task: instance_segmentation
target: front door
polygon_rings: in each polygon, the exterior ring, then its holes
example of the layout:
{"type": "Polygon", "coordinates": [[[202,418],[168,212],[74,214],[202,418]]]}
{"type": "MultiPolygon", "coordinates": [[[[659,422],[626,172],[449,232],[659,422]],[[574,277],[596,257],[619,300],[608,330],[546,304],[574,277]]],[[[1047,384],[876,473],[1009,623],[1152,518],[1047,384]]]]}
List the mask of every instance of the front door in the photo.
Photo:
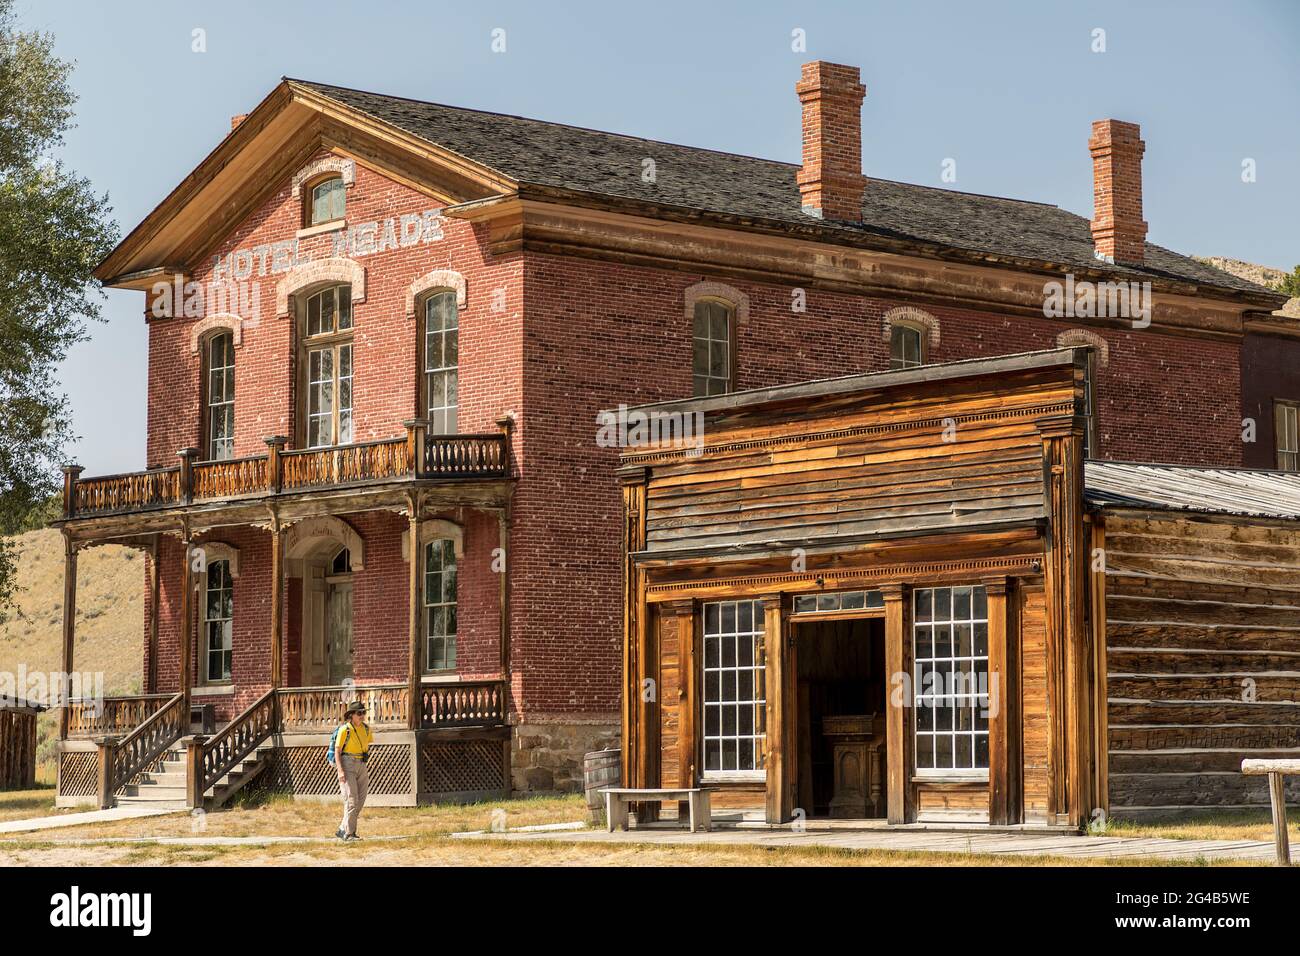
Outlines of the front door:
{"type": "Polygon", "coordinates": [[[353,678],[352,607],[352,585],[350,580],[331,580],[328,585],[326,604],[326,651],[328,663],[328,684],[337,685],[353,678]]]}

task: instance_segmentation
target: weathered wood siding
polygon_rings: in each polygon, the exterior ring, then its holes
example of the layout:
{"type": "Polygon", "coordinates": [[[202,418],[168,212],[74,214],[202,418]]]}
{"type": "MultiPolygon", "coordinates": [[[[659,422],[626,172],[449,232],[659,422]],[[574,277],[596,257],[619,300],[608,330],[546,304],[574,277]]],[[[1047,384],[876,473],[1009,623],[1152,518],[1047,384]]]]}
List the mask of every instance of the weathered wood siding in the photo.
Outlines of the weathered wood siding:
{"type": "MultiPolygon", "coordinates": [[[[1293,757],[1300,752],[1300,531],[1264,525],[1154,517],[1121,517],[1111,514],[1105,520],[1107,671],[1110,812],[1117,817],[1165,815],[1196,809],[1263,808],[1268,806],[1267,779],[1240,774],[1243,757],[1293,757]]],[[[1288,799],[1300,801],[1300,778],[1288,778],[1288,799]]]]}
{"type": "Polygon", "coordinates": [[[660,787],[675,787],[680,785],[681,762],[680,757],[680,731],[682,680],[682,663],[680,649],[680,631],[677,618],[671,614],[662,614],[658,616],[659,640],[659,666],[660,680],[657,694],[660,705],[660,787]]]}
{"type": "Polygon", "coordinates": [[[37,717],[35,713],[20,709],[0,709],[0,790],[20,790],[33,788],[35,781],[37,729],[37,717]]]}
{"type": "Polygon", "coordinates": [[[924,384],[882,395],[870,392],[802,408],[799,413],[753,420],[738,415],[705,425],[705,449],[700,456],[657,461],[648,489],[645,548],[654,555],[704,550],[716,555],[777,545],[973,528],[1008,522],[1029,522],[1044,515],[1042,440],[1035,420],[1047,407],[1073,408],[1074,384],[1057,370],[983,382],[955,400],[950,389],[924,384]]]}
{"type": "Polygon", "coordinates": [[[1045,593],[1041,587],[1026,587],[1020,591],[1020,630],[1022,749],[1023,813],[1026,821],[1042,822],[1049,818],[1051,786],[1049,756],[1051,727],[1047,675],[1047,642],[1045,593]]]}

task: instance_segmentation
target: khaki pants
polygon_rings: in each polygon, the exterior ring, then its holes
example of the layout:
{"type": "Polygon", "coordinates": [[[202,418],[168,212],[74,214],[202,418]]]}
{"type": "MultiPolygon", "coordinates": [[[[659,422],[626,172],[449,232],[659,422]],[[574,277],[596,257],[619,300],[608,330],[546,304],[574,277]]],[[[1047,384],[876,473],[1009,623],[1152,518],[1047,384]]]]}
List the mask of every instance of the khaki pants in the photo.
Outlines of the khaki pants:
{"type": "Polygon", "coordinates": [[[359,815],[366,802],[369,786],[367,765],[358,758],[341,753],[337,755],[345,778],[340,784],[344,805],[343,815],[340,828],[345,835],[356,835],[359,815]]]}

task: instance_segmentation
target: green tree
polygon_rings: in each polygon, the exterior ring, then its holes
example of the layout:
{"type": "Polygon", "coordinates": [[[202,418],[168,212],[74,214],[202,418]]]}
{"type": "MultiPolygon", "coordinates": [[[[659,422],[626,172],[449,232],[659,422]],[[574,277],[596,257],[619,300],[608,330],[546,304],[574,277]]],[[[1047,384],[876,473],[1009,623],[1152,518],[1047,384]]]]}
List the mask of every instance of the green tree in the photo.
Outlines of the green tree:
{"type": "Polygon", "coordinates": [[[86,338],[88,322],[99,319],[100,294],[91,272],[114,245],[118,232],[106,196],[96,196],[88,181],[65,168],[55,154],[72,122],[75,97],[68,82],[73,65],[54,56],[52,36],[18,29],[11,0],[0,0],[0,607],[8,606],[13,596],[14,554],[4,536],[16,533],[59,487],[57,462],[72,437],[65,395],[59,389],[55,372],[71,345],[86,338]]]}
{"type": "Polygon", "coordinates": [[[1279,291],[1292,297],[1300,297],[1300,265],[1297,265],[1292,272],[1284,276],[1280,282],[1276,284],[1275,288],[1279,291]]]}

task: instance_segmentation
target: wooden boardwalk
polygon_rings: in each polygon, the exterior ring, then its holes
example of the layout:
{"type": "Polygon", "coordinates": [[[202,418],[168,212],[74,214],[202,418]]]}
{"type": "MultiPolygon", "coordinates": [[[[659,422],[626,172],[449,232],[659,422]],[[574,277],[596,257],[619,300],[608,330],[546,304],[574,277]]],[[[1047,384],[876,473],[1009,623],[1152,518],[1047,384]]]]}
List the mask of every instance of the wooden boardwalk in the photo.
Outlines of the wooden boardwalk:
{"type": "Polygon", "coordinates": [[[1199,859],[1220,861],[1239,860],[1272,864],[1274,849],[1269,841],[1183,840],[1097,836],[1034,832],[986,832],[921,829],[843,829],[810,827],[802,833],[786,829],[731,827],[693,834],[683,830],[651,828],[613,833],[602,831],[547,831],[455,834],[462,839],[551,840],[581,843],[638,843],[647,845],[797,847],[822,847],[862,851],[877,850],[1011,856],[1048,856],[1079,860],[1096,859],[1134,860],[1143,859],[1182,861],[1199,859]]]}

